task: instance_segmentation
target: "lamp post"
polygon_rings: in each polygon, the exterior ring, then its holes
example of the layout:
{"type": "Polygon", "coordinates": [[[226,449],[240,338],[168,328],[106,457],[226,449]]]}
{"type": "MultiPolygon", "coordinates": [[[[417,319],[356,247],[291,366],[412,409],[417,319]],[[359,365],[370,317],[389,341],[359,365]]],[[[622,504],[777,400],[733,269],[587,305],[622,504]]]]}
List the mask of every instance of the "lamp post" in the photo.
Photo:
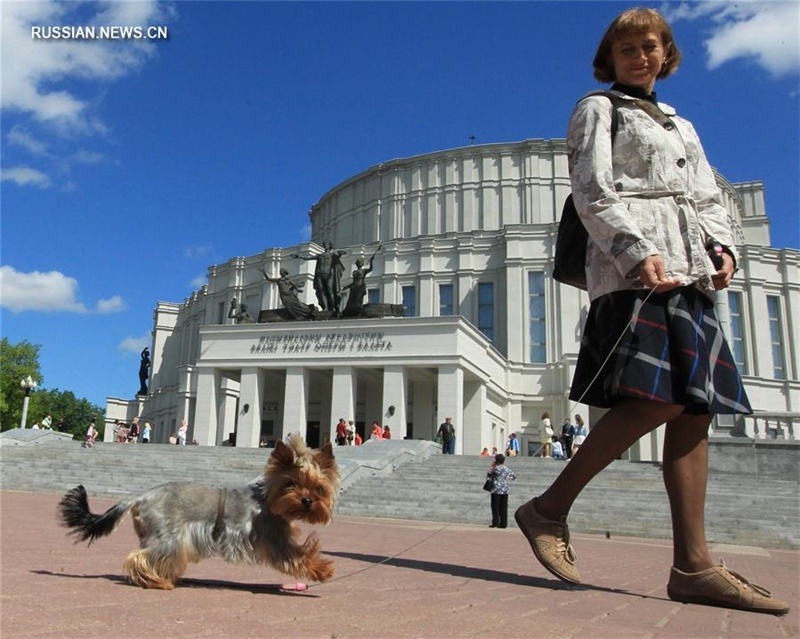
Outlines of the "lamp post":
{"type": "Polygon", "coordinates": [[[32,390],[36,389],[36,384],[30,375],[20,381],[20,385],[25,393],[23,401],[22,414],[20,424],[20,429],[25,429],[26,427],[27,414],[30,394],[32,390]]]}

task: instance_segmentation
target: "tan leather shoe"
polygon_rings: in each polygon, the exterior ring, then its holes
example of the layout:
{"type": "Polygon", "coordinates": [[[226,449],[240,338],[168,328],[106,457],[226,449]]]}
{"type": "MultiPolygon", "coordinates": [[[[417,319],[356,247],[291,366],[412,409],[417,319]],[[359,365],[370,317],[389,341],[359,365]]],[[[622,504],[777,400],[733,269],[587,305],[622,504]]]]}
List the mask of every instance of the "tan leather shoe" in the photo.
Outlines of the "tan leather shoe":
{"type": "Polygon", "coordinates": [[[555,521],[546,519],[539,514],[536,509],[536,499],[532,499],[521,506],[517,509],[514,516],[518,526],[529,542],[535,556],[544,567],[553,574],[564,581],[575,584],[580,584],[580,575],[575,566],[576,557],[573,549],[569,542],[569,530],[565,520],[555,521]]]}
{"type": "Polygon", "coordinates": [[[789,609],[787,603],[773,598],[768,590],[749,582],[742,576],[726,568],[724,563],[699,572],[687,573],[672,566],[667,587],[668,596],[675,601],[726,607],[743,610],[781,615],[788,613],[789,609]]]}

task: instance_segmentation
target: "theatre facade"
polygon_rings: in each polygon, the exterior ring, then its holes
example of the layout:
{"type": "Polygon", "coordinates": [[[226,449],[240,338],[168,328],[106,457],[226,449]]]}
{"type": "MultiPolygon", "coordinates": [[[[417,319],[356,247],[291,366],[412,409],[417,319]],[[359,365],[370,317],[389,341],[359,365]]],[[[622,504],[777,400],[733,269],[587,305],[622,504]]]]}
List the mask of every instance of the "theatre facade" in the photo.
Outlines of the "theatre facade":
{"type": "MultiPolygon", "coordinates": [[[[182,419],[189,423],[189,439],[203,445],[259,446],[298,431],[314,446],[330,440],[337,419],[354,420],[362,435],[374,420],[390,427],[394,438],[434,439],[439,424],[450,416],[456,428],[456,453],[477,454],[485,447],[502,449],[511,431],[522,437],[522,454],[534,454],[539,446],[539,421],[546,411],[557,428],[567,415],[580,414],[591,427],[603,412],[567,400],[588,303],[586,293],[552,280],[552,260],[560,208],[570,189],[564,139],[472,146],[395,160],[374,166],[331,189],[311,208],[312,242],[290,247],[278,247],[209,267],[208,284],[180,303],[158,302],[154,314],[149,392],[134,399],[107,398],[107,422],[137,417],[153,425],[153,441],[166,442],[182,419]],[[276,310],[283,308],[277,285],[264,279],[262,271],[276,279],[283,267],[292,283],[304,285],[299,301],[314,305],[314,261],[294,258],[293,254],[317,256],[330,241],[345,267],[341,284],[348,285],[357,258],[375,261],[365,280],[367,306],[402,305],[403,315],[276,321],[276,310]],[[253,319],[253,323],[228,318],[232,298],[245,303],[253,319]]],[[[730,289],[716,294],[715,304],[757,415],[715,420],[714,430],[755,437],[800,438],[800,352],[800,251],[771,247],[763,182],[732,183],[716,174],[739,243],[741,262],[730,289]]],[[[632,460],[659,460],[664,427],[634,444],[628,454],[632,460]]]]}

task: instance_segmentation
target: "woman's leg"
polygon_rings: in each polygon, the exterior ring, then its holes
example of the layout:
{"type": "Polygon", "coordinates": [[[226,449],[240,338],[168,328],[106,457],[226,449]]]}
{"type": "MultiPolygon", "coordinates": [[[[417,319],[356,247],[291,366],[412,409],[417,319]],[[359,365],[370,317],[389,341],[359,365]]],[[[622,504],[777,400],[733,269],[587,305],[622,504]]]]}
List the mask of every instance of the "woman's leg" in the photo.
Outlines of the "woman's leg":
{"type": "Polygon", "coordinates": [[[706,489],[708,473],[708,427],[711,420],[711,415],[691,415],[684,413],[667,422],[663,452],[663,476],[670,503],[673,529],[673,566],[685,572],[697,572],[713,566],[706,542],[704,520],[706,489]]]}
{"type": "Polygon", "coordinates": [[[556,522],[567,515],[575,499],[592,478],[632,445],[638,438],[654,429],[661,424],[672,420],[683,412],[683,406],[644,400],[631,399],[622,401],[604,415],[592,429],[573,457],[549,488],[537,499],[536,509],[541,516],[556,522]]]}

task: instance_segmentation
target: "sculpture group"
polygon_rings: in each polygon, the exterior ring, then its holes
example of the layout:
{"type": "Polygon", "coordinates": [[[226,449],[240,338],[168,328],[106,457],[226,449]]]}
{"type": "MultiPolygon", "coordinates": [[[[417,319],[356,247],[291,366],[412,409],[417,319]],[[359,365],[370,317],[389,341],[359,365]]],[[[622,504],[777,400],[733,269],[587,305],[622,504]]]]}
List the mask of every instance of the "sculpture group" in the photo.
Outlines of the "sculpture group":
{"type": "MultiPolygon", "coordinates": [[[[367,262],[362,256],[356,260],[351,281],[342,286],[342,278],[345,268],[342,258],[348,253],[343,250],[335,250],[329,240],[322,243],[323,251],[317,254],[302,255],[295,253],[290,254],[289,258],[315,262],[313,284],[318,305],[304,303],[300,298],[304,287],[304,282],[294,283],[286,268],[280,268],[279,277],[271,277],[265,270],[260,269],[265,280],[277,286],[283,308],[260,312],[258,321],[317,320],[346,317],[354,318],[364,316],[365,308],[364,299],[367,293],[366,278],[373,269],[374,258],[382,247],[380,243],[367,262]],[[348,291],[346,303],[342,305],[344,291],[348,291]]],[[[228,317],[234,319],[236,323],[251,323],[255,321],[245,305],[233,298],[228,317]]],[[[372,315],[402,315],[402,307],[395,305],[378,305],[372,315]]]]}

